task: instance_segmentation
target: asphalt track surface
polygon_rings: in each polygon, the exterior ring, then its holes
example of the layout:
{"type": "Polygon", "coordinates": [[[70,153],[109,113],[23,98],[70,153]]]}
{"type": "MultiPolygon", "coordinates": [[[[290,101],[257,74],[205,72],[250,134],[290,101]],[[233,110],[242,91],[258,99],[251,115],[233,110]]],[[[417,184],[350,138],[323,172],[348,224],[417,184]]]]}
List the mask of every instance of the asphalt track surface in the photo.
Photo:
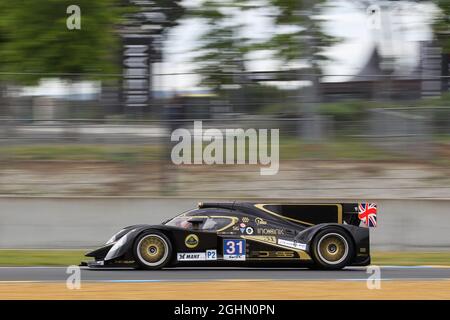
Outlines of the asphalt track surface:
{"type": "MultiPolygon", "coordinates": [[[[94,282],[138,283],[153,282],[201,282],[206,281],[247,280],[306,281],[323,280],[338,281],[366,281],[370,274],[365,267],[353,267],[338,271],[317,271],[305,269],[276,268],[178,268],[153,271],[122,269],[90,269],[81,267],[81,281],[94,282]]],[[[55,282],[66,281],[69,275],[66,271],[66,267],[0,267],[0,283],[11,282],[55,282]]],[[[450,280],[450,267],[420,266],[405,267],[395,266],[383,266],[381,270],[381,280],[429,280],[439,281],[450,280]]]]}

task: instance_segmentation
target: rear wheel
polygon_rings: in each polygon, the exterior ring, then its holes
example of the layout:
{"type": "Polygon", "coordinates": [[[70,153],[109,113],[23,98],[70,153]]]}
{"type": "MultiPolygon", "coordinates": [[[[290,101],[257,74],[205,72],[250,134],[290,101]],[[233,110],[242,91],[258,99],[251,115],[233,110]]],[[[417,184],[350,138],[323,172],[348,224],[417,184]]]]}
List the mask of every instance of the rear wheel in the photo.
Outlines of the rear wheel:
{"type": "Polygon", "coordinates": [[[313,258],[317,266],[322,269],[335,270],[343,268],[350,263],[354,255],[354,247],[352,239],[342,230],[339,228],[328,228],[321,231],[314,237],[312,249],[313,258]]]}
{"type": "Polygon", "coordinates": [[[172,253],[172,247],[170,241],[163,233],[156,231],[146,231],[136,239],[133,250],[135,260],[140,268],[144,269],[153,270],[162,268],[168,264],[170,260],[172,253]]]}

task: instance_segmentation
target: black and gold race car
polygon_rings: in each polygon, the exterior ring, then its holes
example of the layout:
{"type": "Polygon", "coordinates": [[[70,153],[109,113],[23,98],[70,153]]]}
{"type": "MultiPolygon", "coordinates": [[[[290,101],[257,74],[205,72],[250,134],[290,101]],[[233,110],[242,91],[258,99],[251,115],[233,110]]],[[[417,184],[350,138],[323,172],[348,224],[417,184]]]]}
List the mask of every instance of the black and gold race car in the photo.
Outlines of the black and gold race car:
{"type": "Polygon", "coordinates": [[[301,266],[325,269],[340,269],[346,266],[362,266],[370,264],[369,221],[376,221],[376,204],[344,203],[294,204],[234,202],[232,203],[200,203],[197,208],[183,213],[158,225],[135,225],[124,228],[117,233],[102,247],[85,255],[96,259],[81,264],[91,267],[105,267],[126,266],[144,269],[159,269],[167,267],[196,266],[243,266],[288,267],[301,266]],[[366,217],[370,212],[371,220],[366,217]]]}

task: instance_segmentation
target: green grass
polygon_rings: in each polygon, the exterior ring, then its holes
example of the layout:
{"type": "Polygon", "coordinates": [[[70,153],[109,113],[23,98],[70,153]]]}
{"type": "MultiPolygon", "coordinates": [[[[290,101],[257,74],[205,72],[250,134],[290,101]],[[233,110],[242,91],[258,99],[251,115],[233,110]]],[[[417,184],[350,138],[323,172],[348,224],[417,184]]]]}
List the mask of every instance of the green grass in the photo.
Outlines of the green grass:
{"type": "Polygon", "coordinates": [[[135,146],[117,145],[113,146],[99,145],[34,145],[30,146],[20,146],[0,147],[0,153],[5,158],[20,160],[70,160],[74,161],[85,160],[98,160],[124,162],[144,160],[151,160],[158,159],[161,155],[161,147],[157,145],[151,146],[135,146]]]}
{"type": "Polygon", "coordinates": [[[450,252],[387,252],[376,252],[372,254],[372,264],[377,265],[450,265],[450,252]]]}
{"type": "MultiPolygon", "coordinates": [[[[156,160],[165,158],[164,154],[165,150],[161,145],[140,146],[114,145],[83,145],[38,145],[6,146],[0,147],[0,153],[2,159],[17,160],[65,160],[72,161],[95,160],[118,162],[132,162],[156,160]]],[[[321,143],[308,144],[301,142],[295,138],[282,137],[280,140],[280,160],[307,159],[338,159],[361,160],[369,160],[392,159],[394,156],[372,147],[366,143],[355,141],[347,141],[338,139],[321,143]]],[[[248,144],[246,143],[245,147],[246,161],[249,155],[248,144]]],[[[204,143],[205,148],[209,143],[204,143]]],[[[236,155],[236,144],[234,154],[236,155]]]]}
{"type": "Polygon", "coordinates": [[[284,138],[280,140],[280,159],[290,160],[295,159],[302,159],[306,160],[311,159],[330,159],[353,160],[395,160],[399,158],[398,156],[376,148],[369,144],[358,140],[352,140],[336,139],[319,143],[305,143],[292,138],[284,138]]]}
{"type": "MultiPolygon", "coordinates": [[[[0,266],[59,266],[78,265],[81,261],[90,259],[83,255],[87,252],[83,250],[0,250],[0,266]]],[[[428,252],[424,253],[420,252],[376,252],[372,254],[372,264],[379,265],[450,265],[450,252],[428,252]]]]}
{"type": "Polygon", "coordinates": [[[84,255],[88,250],[0,250],[0,266],[59,266],[78,265],[82,261],[89,260],[84,255]]]}

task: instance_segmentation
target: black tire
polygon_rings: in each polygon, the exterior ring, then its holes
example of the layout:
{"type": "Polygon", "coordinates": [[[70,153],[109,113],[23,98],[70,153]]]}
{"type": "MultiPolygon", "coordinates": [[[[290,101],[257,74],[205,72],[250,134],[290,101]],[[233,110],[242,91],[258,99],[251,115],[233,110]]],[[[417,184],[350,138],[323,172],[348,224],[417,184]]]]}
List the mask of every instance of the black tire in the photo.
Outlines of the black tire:
{"type": "Polygon", "coordinates": [[[172,255],[172,246],[170,241],[166,235],[156,230],[147,230],[137,237],[133,246],[133,254],[135,261],[140,269],[153,270],[161,269],[170,262],[172,255]]]}
{"type": "Polygon", "coordinates": [[[349,264],[353,259],[355,251],[353,241],[349,235],[343,230],[337,227],[331,227],[320,231],[315,235],[312,244],[312,257],[318,269],[335,270],[341,269],[349,264]]]}

